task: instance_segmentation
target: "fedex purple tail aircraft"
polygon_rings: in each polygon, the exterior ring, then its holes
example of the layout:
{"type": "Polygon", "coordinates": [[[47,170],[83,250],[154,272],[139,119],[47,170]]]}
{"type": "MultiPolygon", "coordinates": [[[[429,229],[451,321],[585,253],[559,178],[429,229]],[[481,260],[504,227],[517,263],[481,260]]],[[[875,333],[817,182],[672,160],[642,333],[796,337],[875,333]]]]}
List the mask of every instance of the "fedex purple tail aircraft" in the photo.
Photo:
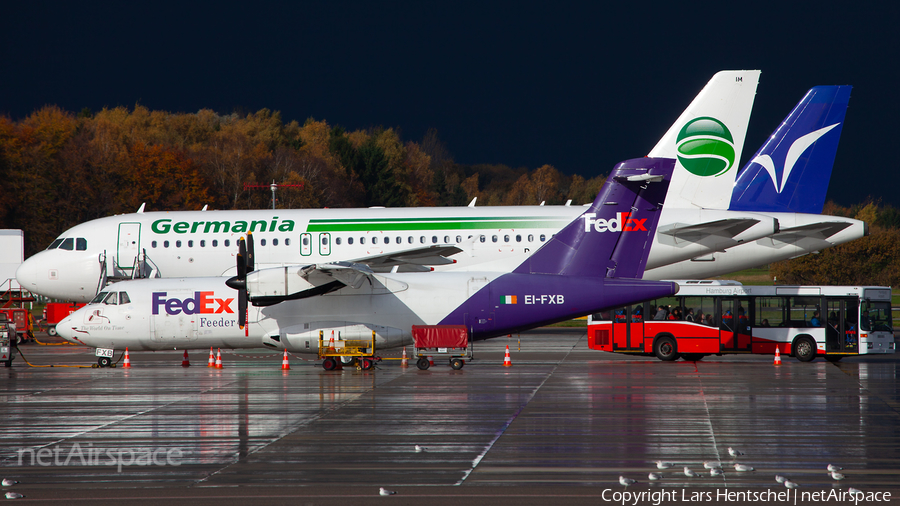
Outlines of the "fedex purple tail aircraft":
{"type": "Polygon", "coordinates": [[[523,262],[485,262],[482,270],[425,272],[376,272],[368,265],[340,262],[255,269],[252,243],[240,242],[236,277],[141,279],[110,284],[87,305],[57,324],[58,334],[71,342],[98,348],[101,365],[109,365],[110,350],[143,350],[229,348],[265,348],[317,354],[320,332],[346,339],[370,339],[374,332],[377,349],[410,345],[412,325],[465,324],[473,340],[486,339],[592,313],[603,309],[670,295],[677,291],[677,283],[641,280],[675,164],[672,158],[642,158],[619,163],[591,205],[523,262]]]}

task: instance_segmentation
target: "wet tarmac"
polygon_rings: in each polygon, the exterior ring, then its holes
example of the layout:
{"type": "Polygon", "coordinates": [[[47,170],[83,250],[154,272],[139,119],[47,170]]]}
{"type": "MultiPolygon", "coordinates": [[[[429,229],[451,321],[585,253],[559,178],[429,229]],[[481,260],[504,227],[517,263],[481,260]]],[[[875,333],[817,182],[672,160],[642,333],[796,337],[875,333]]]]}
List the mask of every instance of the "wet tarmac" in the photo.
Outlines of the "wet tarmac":
{"type": "MultiPolygon", "coordinates": [[[[835,364],[820,359],[806,364],[787,357],[779,367],[767,356],[706,357],[703,361],[664,363],[653,358],[616,355],[588,350],[584,329],[542,329],[476,344],[475,359],[458,372],[439,361],[429,371],[400,367],[399,360],[384,361],[373,372],[350,368],[326,373],[316,362],[292,356],[290,372],[280,371],[282,355],[265,351],[223,352],[224,369],[206,368],[207,353],[192,352],[190,368],[181,367],[182,351],[130,353],[132,369],[29,367],[18,357],[11,369],[0,368],[0,397],[4,422],[0,428],[0,473],[23,483],[3,490],[26,494],[24,501],[225,504],[331,504],[375,501],[439,504],[581,504],[601,504],[626,489],[618,483],[620,474],[640,481],[627,491],[705,491],[737,490],[786,492],[774,475],[786,475],[806,492],[857,489],[864,492],[891,491],[900,498],[900,356],[851,357],[835,364]],[[837,482],[825,471],[828,464],[842,465],[845,479],[837,482]],[[711,477],[702,462],[720,462],[725,475],[711,477]],[[504,348],[510,345],[513,367],[502,367],[504,348]],[[391,498],[378,497],[379,486],[399,492],[391,498]],[[672,462],[675,467],[658,472],[656,460],[672,462]],[[695,479],[684,476],[684,465],[703,475],[695,479]],[[728,446],[746,453],[736,459],[728,455],[728,446]],[[735,463],[752,466],[755,471],[736,472],[735,463]],[[647,481],[650,471],[664,474],[660,481],[647,481]]],[[[23,345],[24,356],[34,365],[95,363],[91,350],[83,347],[23,345]]]]}

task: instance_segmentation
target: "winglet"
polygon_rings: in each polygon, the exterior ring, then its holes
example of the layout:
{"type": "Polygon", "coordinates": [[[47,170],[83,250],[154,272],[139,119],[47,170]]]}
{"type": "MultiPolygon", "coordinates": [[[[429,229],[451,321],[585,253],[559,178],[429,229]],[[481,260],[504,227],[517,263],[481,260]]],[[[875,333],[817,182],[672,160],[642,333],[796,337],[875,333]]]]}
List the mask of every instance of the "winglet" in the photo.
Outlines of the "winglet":
{"type": "Polygon", "coordinates": [[[146,204],[144,203],[143,202],[137,211],[138,214],[140,214],[144,213],[145,206],[146,204]]]}
{"type": "Polygon", "coordinates": [[[474,208],[476,203],[477,197],[474,197],[470,203],[469,202],[468,207],[470,207],[474,208]]]}

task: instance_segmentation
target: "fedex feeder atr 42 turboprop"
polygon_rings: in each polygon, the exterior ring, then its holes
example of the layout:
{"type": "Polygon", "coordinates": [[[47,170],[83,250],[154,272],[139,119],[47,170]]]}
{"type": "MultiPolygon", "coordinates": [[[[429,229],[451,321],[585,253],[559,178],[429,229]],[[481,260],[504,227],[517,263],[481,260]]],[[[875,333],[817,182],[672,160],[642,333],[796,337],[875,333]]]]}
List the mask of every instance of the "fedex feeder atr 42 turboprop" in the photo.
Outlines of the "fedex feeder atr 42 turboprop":
{"type": "MultiPolygon", "coordinates": [[[[234,211],[139,212],[94,220],[68,229],[44,251],[29,258],[16,273],[20,284],[33,292],[53,298],[87,302],[111,280],[163,277],[235,275],[234,258],[238,239],[249,231],[255,235],[257,267],[295,266],[344,261],[365,265],[374,272],[490,269],[493,262],[522,261],[583,211],[584,207],[554,206],[262,210],[234,211]]],[[[737,177],[736,164],[740,157],[759,76],[759,71],[726,71],[717,73],[650,152],[651,157],[676,159],[666,205],[651,245],[644,279],[672,279],[707,277],[805,254],[866,235],[865,224],[857,220],[813,214],[821,211],[850,93],[850,86],[817,87],[810,90],[737,177]],[[777,184],[768,183],[772,173],[778,178],[777,184]]]]}
{"type": "Polygon", "coordinates": [[[674,165],[674,160],[643,158],[624,162],[615,168],[593,204],[525,260],[481,271],[403,272],[376,273],[366,265],[344,262],[256,269],[241,237],[235,277],[141,279],[110,284],[90,303],[57,324],[58,334],[71,342],[103,349],[158,350],[164,349],[249,348],[266,347],[300,353],[318,353],[319,331],[349,339],[369,338],[374,333],[378,350],[411,344],[413,325],[466,325],[473,340],[486,339],[588,314],[602,309],[675,293],[677,283],[640,280],[674,165]]]}

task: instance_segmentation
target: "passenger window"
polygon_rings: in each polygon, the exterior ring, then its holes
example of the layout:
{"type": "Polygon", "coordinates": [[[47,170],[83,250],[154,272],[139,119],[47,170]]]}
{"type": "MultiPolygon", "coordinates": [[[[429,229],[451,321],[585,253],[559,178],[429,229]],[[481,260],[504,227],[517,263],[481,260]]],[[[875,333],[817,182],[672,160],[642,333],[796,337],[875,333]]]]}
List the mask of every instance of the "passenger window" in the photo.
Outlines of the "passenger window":
{"type": "Polygon", "coordinates": [[[545,234],[541,234],[540,237],[540,241],[543,242],[547,239],[546,238],[545,234]]]}
{"type": "Polygon", "coordinates": [[[119,292],[119,304],[121,305],[128,304],[131,302],[129,297],[126,292],[119,292]]]}
{"type": "Polygon", "coordinates": [[[445,244],[449,244],[450,242],[450,237],[448,236],[444,236],[444,242],[445,244]]]}
{"type": "Polygon", "coordinates": [[[414,240],[413,236],[408,236],[408,242],[409,244],[413,244],[414,240]]]}
{"type": "Polygon", "coordinates": [[[461,236],[457,235],[459,236],[456,236],[456,242],[457,244],[461,242],[461,236]]]}
{"type": "Polygon", "coordinates": [[[303,246],[308,246],[309,244],[309,239],[307,236],[303,236],[301,240],[303,246]]]}
{"type": "Polygon", "coordinates": [[[188,240],[188,243],[187,244],[189,248],[192,248],[193,246],[193,240],[188,240]]]}
{"type": "Polygon", "coordinates": [[[425,236],[420,236],[420,242],[421,244],[425,244],[426,240],[425,236]]]}
{"type": "Polygon", "coordinates": [[[175,244],[177,248],[179,248],[183,245],[182,244],[181,240],[177,240],[175,244]]]}
{"type": "Polygon", "coordinates": [[[352,245],[354,242],[354,238],[350,237],[348,239],[348,245],[352,245]]]}
{"type": "Polygon", "coordinates": [[[504,235],[504,241],[505,243],[509,243],[510,241],[510,236],[508,235],[504,235]]]}
{"type": "Polygon", "coordinates": [[[74,244],[74,242],[72,238],[68,238],[64,240],[63,241],[59,247],[59,249],[68,250],[70,251],[73,250],[74,244]]]}
{"type": "Polygon", "coordinates": [[[166,239],[163,243],[163,247],[166,248],[170,247],[169,246],[169,241],[167,240],[166,239]]]}
{"type": "Polygon", "coordinates": [[[285,241],[284,240],[286,246],[289,246],[290,244],[290,238],[286,238],[285,241]]]}
{"type": "Polygon", "coordinates": [[[275,238],[271,241],[273,242],[273,246],[278,246],[278,242],[279,242],[277,238],[275,238]]]}
{"type": "Polygon", "coordinates": [[[493,235],[492,238],[492,242],[496,243],[497,241],[498,243],[498,237],[497,235],[493,235]]]}
{"type": "Polygon", "coordinates": [[[397,236],[396,239],[396,244],[402,244],[402,238],[399,236],[397,236]]]}
{"type": "Polygon", "coordinates": [[[218,245],[218,241],[216,240],[212,240],[212,247],[217,247],[218,245]]]}
{"type": "Polygon", "coordinates": [[[151,242],[151,247],[153,248],[157,248],[157,240],[156,242],[155,240],[151,242]]]}
{"type": "Polygon", "coordinates": [[[201,240],[200,243],[200,248],[205,247],[206,243],[206,241],[205,240],[201,240]]]}
{"type": "Polygon", "coordinates": [[[438,242],[438,238],[437,236],[433,236],[432,239],[432,243],[435,244],[438,242]]]}
{"type": "Polygon", "coordinates": [[[522,236],[520,235],[516,235],[516,242],[521,242],[522,238],[522,236]]]}
{"type": "Polygon", "coordinates": [[[230,245],[230,240],[226,239],[225,241],[224,239],[224,245],[225,247],[229,247],[230,245]]]}
{"type": "Polygon", "coordinates": [[[48,250],[56,249],[60,244],[63,240],[61,239],[55,239],[47,249],[48,250]]]}
{"type": "Polygon", "coordinates": [[[84,251],[87,250],[87,242],[85,238],[77,238],[76,241],[76,250],[80,251],[84,251]]]}
{"type": "Polygon", "coordinates": [[[535,237],[531,234],[529,234],[527,238],[528,242],[533,242],[534,238],[535,237]]]}
{"type": "Polygon", "coordinates": [[[484,243],[486,240],[486,236],[484,235],[479,236],[480,242],[484,243]]]}
{"type": "Polygon", "coordinates": [[[266,239],[261,239],[260,241],[260,245],[262,246],[266,246],[266,239]]]}
{"type": "Polygon", "coordinates": [[[366,240],[365,242],[365,237],[361,237],[360,240],[360,244],[365,244],[366,240]]]}
{"type": "Polygon", "coordinates": [[[372,244],[377,244],[378,242],[378,238],[377,236],[372,238],[372,244]]]}
{"type": "Polygon", "coordinates": [[[342,239],[341,237],[337,237],[335,240],[336,245],[341,245],[342,241],[342,239]]]}

